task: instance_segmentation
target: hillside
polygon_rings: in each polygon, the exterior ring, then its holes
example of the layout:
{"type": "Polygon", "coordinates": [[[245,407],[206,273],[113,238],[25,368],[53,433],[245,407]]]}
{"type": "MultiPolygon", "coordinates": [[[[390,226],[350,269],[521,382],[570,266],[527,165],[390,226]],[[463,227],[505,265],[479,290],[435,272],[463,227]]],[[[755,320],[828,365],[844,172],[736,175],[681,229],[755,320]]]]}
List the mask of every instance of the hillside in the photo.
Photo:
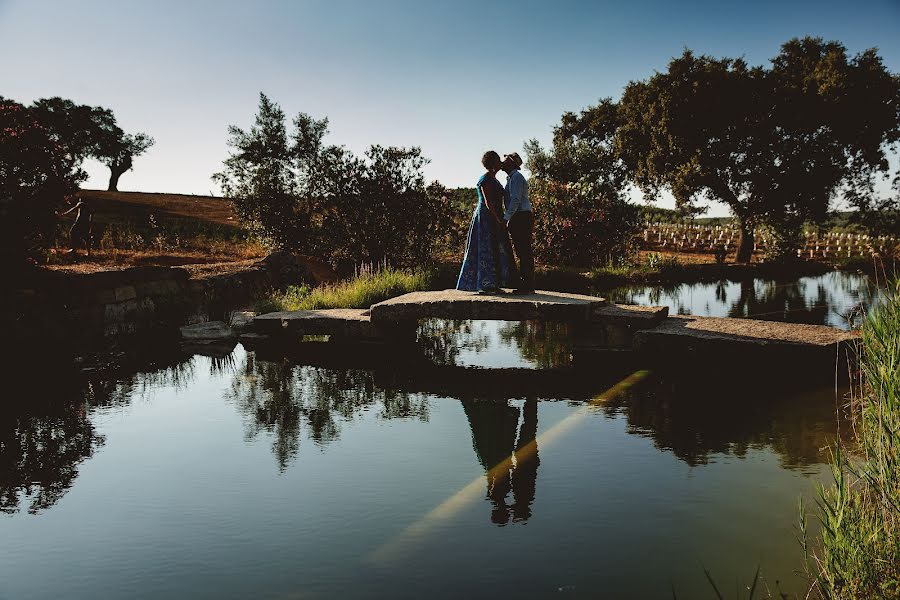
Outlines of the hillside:
{"type": "Polygon", "coordinates": [[[231,203],[220,197],[201,196],[177,194],[133,192],[113,192],[98,190],[82,190],[78,193],[79,197],[90,201],[95,213],[95,219],[100,223],[131,220],[146,222],[151,214],[158,218],[171,218],[202,222],[210,224],[238,228],[239,224],[231,203]]]}

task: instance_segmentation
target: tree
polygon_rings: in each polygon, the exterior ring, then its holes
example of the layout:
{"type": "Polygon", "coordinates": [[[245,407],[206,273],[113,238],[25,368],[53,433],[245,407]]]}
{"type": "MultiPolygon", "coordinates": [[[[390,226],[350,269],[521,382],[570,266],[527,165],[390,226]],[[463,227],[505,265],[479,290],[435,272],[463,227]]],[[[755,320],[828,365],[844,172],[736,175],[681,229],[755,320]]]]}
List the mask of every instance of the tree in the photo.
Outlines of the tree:
{"type": "Polygon", "coordinates": [[[98,151],[97,158],[109,168],[111,173],[108,186],[108,191],[118,191],[117,185],[120,177],[133,167],[133,159],[142,154],[156,142],[147,133],[125,134],[119,129],[117,135],[111,139],[100,144],[98,151]]]}
{"type": "Polygon", "coordinates": [[[75,152],[60,142],[52,131],[42,123],[40,111],[0,97],[0,238],[2,246],[1,268],[6,273],[23,266],[27,258],[37,258],[52,240],[56,223],[54,210],[64,198],[77,190],[78,184],[86,178],[75,152]]]}
{"type": "Polygon", "coordinates": [[[627,188],[627,171],[615,151],[613,144],[618,125],[618,107],[607,99],[579,118],[570,113],[564,114],[561,125],[555,129],[552,150],[544,150],[535,139],[527,143],[528,167],[532,174],[529,184],[529,194],[535,209],[535,254],[541,261],[553,264],[587,266],[606,263],[626,257],[633,251],[634,237],[639,230],[641,222],[639,208],[628,201],[627,188]]]}
{"type": "Polygon", "coordinates": [[[387,260],[395,264],[417,264],[429,257],[449,217],[449,194],[440,184],[425,185],[422,169],[427,162],[418,148],[371,146],[363,159],[341,147],[324,143],[329,121],[301,113],[294,119],[292,132],[288,133],[285,112],[262,93],[255,124],[247,131],[234,126],[229,128],[231,153],[224,163],[224,170],[212,176],[234,204],[241,218],[255,233],[275,247],[316,254],[336,260],[357,262],[379,262],[387,260]]]}
{"type": "Polygon", "coordinates": [[[108,191],[117,191],[118,178],[133,167],[133,159],[142,154],[154,144],[154,139],[145,133],[127,134],[118,126],[111,110],[103,108],[76,104],[70,100],[57,97],[36,100],[31,107],[39,119],[52,133],[53,139],[75,160],[80,162],[87,158],[94,158],[105,164],[111,170],[108,191]]]}
{"type": "Polygon", "coordinates": [[[399,148],[374,145],[366,152],[365,159],[360,160],[347,153],[340,176],[331,179],[336,183],[325,205],[330,218],[324,222],[325,238],[333,242],[333,246],[327,249],[333,257],[356,262],[379,262],[383,260],[402,265],[416,265],[427,261],[439,240],[447,235],[451,218],[451,208],[448,191],[437,182],[426,187],[422,169],[428,161],[422,156],[419,148],[399,148]]]}
{"type": "Polygon", "coordinates": [[[785,42],[769,69],[748,66],[743,59],[700,57],[688,50],[670,62],[667,71],[627,85],[611,121],[608,99],[576,116],[565,115],[560,129],[583,140],[608,139],[608,128],[615,127],[615,150],[627,168],[631,180],[652,198],[665,188],[673,194],[679,207],[691,207],[700,198],[727,203],[742,228],[737,259],[744,262],[750,260],[757,225],[770,225],[789,247],[804,221],[821,222],[842,191],[863,207],[872,200],[863,193],[869,180],[888,171],[887,153],[900,141],[900,79],[886,71],[874,48],[849,58],[842,44],[809,37],[785,42]]]}
{"type": "Polygon", "coordinates": [[[301,192],[307,191],[316,185],[314,171],[320,152],[321,140],[327,121],[317,122],[309,118],[296,133],[298,142],[292,145],[288,137],[285,114],[278,105],[261,93],[258,112],[253,126],[247,132],[236,126],[229,126],[228,146],[233,149],[224,162],[224,170],[213,175],[225,195],[230,198],[242,222],[254,233],[275,249],[302,250],[308,242],[311,214],[309,203],[301,192]]]}

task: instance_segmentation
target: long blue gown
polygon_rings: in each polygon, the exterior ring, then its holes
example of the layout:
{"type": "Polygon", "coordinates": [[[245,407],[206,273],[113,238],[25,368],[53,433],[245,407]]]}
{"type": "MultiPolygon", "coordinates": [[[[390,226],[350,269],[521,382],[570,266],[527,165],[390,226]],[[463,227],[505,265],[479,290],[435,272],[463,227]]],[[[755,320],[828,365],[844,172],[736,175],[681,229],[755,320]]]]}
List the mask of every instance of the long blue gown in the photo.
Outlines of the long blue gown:
{"type": "MultiPolygon", "coordinates": [[[[478,181],[476,187],[478,194],[478,202],[471,221],[465,253],[457,284],[455,289],[469,291],[482,291],[511,286],[515,276],[515,268],[512,256],[512,250],[506,230],[493,216],[482,191],[482,186],[495,186],[498,192],[497,197],[503,198],[503,187],[496,179],[485,174],[478,181]]],[[[502,214],[502,207],[494,207],[498,214],[502,214]]]]}

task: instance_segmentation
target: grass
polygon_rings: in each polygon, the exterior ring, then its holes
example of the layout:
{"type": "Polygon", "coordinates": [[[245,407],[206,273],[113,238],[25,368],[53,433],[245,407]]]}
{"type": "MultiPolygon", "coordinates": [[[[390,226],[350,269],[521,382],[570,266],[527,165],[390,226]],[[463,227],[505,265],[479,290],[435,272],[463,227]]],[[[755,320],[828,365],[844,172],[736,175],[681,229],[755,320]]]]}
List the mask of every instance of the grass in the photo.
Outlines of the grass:
{"type": "MultiPolygon", "coordinates": [[[[822,524],[821,547],[809,555],[808,566],[815,590],[821,598],[900,598],[900,282],[895,282],[884,300],[869,313],[862,323],[858,378],[855,383],[850,405],[856,438],[850,450],[835,445],[832,461],[833,484],[819,489],[817,516],[822,524]]],[[[801,530],[806,526],[801,506],[801,530]]]]}
{"type": "Polygon", "coordinates": [[[254,310],[259,313],[287,310],[308,310],[334,308],[367,308],[376,303],[410,292],[430,289],[433,279],[433,274],[422,270],[410,271],[386,267],[379,270],[365,269],[349,280],[334,284],[328,284],[314,288],[307,286],[292,286],[281,292],[274,292],[254,305],[254,310]]]}

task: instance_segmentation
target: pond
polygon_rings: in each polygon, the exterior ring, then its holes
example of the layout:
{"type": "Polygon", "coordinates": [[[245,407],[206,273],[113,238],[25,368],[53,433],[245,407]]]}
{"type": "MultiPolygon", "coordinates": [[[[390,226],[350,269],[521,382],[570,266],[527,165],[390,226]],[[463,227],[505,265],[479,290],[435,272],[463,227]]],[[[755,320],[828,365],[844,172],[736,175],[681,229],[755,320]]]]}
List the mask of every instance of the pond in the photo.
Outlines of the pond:
{"type": "Polygon", "coordinates": [[[785,280],[771,279],[758,279],[739,281],[724,281],[684,284],[627,286],[600,293],[614,302],[628,304],[669,306],[670,314],[761,319],[824,325],[848,329],[852,318],[857,315],[860,304],[866,304],[879,297],[878,288],[868,275],[842,271],[833,271],[826,274],[785,280]]]}
{"type": "MultiPolygon", "coordinates": [[[[749,583],[758,565],[771,591],[802,592],[802,552],[795,538],[799,497],[813,502],[815,482],[827,480],[827,446],[837,433],[836,409],[842,390],[748,386],[755,377],[729,385],[668,379],[636,368],[633,372],[531,371],[532,379],[511,367],[560,367],[566,347],[554,343],[554,328],[524,322],[426,322],[420,330],[431,357],[448,371],[442,383],[404,371],[314,367],[237,348],[219,357],[166,355],[165,363],[116,376],[89,374],[75,380],[34,380],[0,407],[0,511],[0,598],[95,598],[474,597],[656,598],[710,596],[704,568],[727,590],[749,583]]],[[[853,303],[853,293],[825,297],[824,316],[853,303]]]]}

